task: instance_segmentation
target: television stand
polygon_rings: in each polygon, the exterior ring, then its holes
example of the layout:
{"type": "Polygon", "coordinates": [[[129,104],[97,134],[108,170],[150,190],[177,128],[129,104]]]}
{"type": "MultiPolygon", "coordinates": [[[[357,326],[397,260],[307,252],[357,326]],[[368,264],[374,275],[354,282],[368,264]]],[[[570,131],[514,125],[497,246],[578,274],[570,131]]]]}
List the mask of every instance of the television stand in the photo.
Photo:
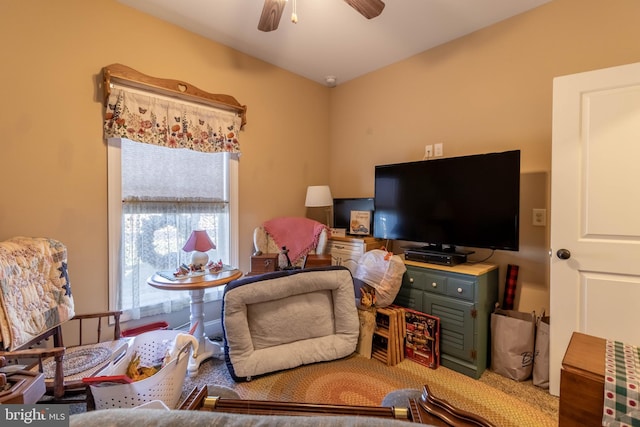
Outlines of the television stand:
{"type": "Polygon", "coordinates": [[[467,255],[474,253],[471,251],[457,251],[453,248],[442,250],[433,250],[428,247],[416,247],[405,249],[405,260],[429,263],[433,264],[446,265],[450,266],[465,263],[467,262],[467,255]]]}

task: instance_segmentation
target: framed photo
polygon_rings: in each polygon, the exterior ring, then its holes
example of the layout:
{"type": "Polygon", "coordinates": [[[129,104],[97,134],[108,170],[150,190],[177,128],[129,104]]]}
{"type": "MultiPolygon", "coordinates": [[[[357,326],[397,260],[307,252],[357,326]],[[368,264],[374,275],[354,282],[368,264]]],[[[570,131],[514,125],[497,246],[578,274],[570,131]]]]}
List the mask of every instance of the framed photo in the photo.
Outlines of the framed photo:
{"type": "Polygon", "coordinates": [[[350,234],[357,235],[367,235],[371,234],[371,211],[366,211],[352,210],[350,218],[350,234]]]}

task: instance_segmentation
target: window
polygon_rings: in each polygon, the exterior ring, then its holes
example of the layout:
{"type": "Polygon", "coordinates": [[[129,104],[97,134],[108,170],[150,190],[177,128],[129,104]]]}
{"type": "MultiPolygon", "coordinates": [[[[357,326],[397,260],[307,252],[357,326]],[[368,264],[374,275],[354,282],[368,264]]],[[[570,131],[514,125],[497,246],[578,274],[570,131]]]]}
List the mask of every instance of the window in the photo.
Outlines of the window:
{"type": "MultiPolygon", "coordinates": [[[[111,307],[124,311],[123,319],[137,318],[179,310],[188,307],[188,292],[162,291],[147,285],[146,281],[155,271],[166,270],[172,271],[182,263],[188,264],[190,255],[181,249],[193,229],[205,229],[216,245],[216,249],[208,252],[210,259],[237,266],[237,256],[231,255],[236,251],[230,225],[238,222],[231,215],[235,201],[231,196],[232,181],[237,181],[237,161],[232,159],[230,153],[205,153],[163,147],[116,138],[109,140],[110,224],[110,291],[111,307]]],[[[205,293],[205,301],[219,297],[220,289],[213,288],[205,293]]]]}
{"type": "MultiPolygon", "coordinates": [[[[159,290],[147,284],[147,279],[157,271],[175,271],[180,264],[190,262],[190,254],[181,250],[193,230],[205,229],[217,247],[208,252],[210,259],[232,265],[238,265],[237,179],[239,146],[236,135],[241,119],[235,114],[129,88],[116,87],[109,96],[104,127],[108,144],[109,274],[110,308],[124,311],[123,320],[133,319],[180,310],[189,306],[189,293],[159,290]]],[[[205,293],[205,301],[221,297],[221,290],[213,288],[205,293]]]]}

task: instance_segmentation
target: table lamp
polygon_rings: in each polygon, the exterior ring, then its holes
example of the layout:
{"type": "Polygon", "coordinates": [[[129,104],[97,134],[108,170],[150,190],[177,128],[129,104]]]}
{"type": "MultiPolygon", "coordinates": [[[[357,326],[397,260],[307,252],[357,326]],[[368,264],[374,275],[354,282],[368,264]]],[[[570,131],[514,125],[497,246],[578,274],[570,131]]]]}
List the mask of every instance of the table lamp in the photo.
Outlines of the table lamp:
{"type": "Polygon", "coordinates": [[[215,249],[216,245],[212,242],[205,230],[194,230],[185,244],[182,249],[186,252],[192,252],[191,264],[195,267],[203,266],[207,265],[209,258],[206,252],[211,249],[215,249]]]}
{"type": "Polygon", "coordinates": [[[324,207],[326,214],[326,225],[330,227],[330,207],[333,206],[333,200],[330,189],[329,185],[323,185],[319,186],[308,186],[307,190],[305,203],[305,207],[324,207]]]}

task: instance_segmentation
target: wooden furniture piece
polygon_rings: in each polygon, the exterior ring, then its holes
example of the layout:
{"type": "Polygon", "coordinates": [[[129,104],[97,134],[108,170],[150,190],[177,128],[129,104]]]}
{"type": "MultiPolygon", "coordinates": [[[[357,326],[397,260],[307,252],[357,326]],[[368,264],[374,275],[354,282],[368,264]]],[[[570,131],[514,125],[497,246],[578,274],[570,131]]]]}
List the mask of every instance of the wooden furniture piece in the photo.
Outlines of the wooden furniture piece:
{"type": "Polygon", "coordinates": [[[584,334],[578,332],[574,332],[563,358],[560,381],[559,426],[578,426],[585,427],[602,425],[604,398],[605,353],[606,343],[605,339],[584,334]]]}
{"type": "Polygon", "coordinates": [[[376,308],[375,312],[376,318],[376,326],[373,332],[372,349],[371,357],[381,361],[389,366],[394,366],[404,360],[404,354],[405,318],[404,310],[399,307],[387,307],[383,308],[376,308]]]}
{"type": "MultiPolygon", "coordinates": [[[[22,370],[18,370],[8,373],[0,373],[0,404],[35,404],[44,394],[46,390],[45,388],[44,375],[38,372],[22,370]]],[[[6,366],[6,359],[0,356],[0,368],[6,366]]]]}
{"type": "Polygon", "coordinates": [[[498,298],[498,269],[496,265],[484,263],[449,266],[430,264],[406,260],[405,264],[407,268],[402,284],[394,303],[398,305],[440,318],[440,364],[446,367],[474,378],[478,379],[489,364],[490,315],[498,298]]]}
{"type": "Polygon", "coordinates": [[[199,276],[175,279],[169,279],[157,273],[150,277],[147,281],[148,284],[158,289],[175,291],[190,291],[190,314],[191,329],[194,329],[193,335],[199,339],[199,346],[196,357],[189,359],[188,372],[191,377],[196,376],[200,365],[206,359],[222,354],[220,343],[210,341],[205,335],[204,328],[204,293],[206,289],[219,286],[224,286],[230,282],[241,277],[243,274],[239,269],[230,269],[221,271],[216,273],[212,272],[199,276]]]}
{"type": "Polygon", "coordinates": [[[447,402],[434,396],[426,384],[420,399],[409,399],[409,407],[383,407],[318,404],[231,399],[207,396],[207,387],[195,388],[191,392],[179,406],[180,410],[197,410],[243,414],[266,415],[311,416],[349,416],[372,417],[401,420],[441,427],[453,426],[457,427],[480,426],[489,427],[494,426],[490,422],[479,416],[454,407],[447,402]]]}
{"type": "Polygon", "coordinates": [[[84,402],[86,386],[82,383],[83,378],[94,376],[105,369],[120,355],[126,351],[128,339],[120,339],[120,311],[80,315],[76,313],[68,266],[66,245],[52,238],[17,236],[0,242],[0,281],[2,285],[0,298],[0,357],[4,357],[9,364],[5,369],[22,369],[36,374],[44,373],[45,393],[53,398],[48,402],[55,403],[65,397],[65,403],[84,402]],[[74,336],[74,346],[65,346],[61,329],[70,327],[72,320],[79,329],[74,336]],[[113,317],[113,340],[102,341],[102,319],[113,317]],[[83,328],[87,322],[98,324],[92,335],[90,331],[85,336],[83,328]],[[77,400],[68,399],[69,394],[76,394],[77,400]],[[82,343],[86,337],[90,344],[82,343]]]}
{"type": "Polygon", "coordinates": [[[379,249],[383,244],[383,240],[372,237],[354,237],[356,236],[342,237],[333,236],[329,238],[328,251],[331,256],[332,265],[341,265],[346,267],[354,274],[360,258],[365,252],[375,249],[379,249]]]}
{"type": "Polygon", "coordinates": [[[278,270],[278,253],[261,253],[259,254],[255,254],[251,256],[250,271],[246,276],[251,276],[264,273],[271,272],[278,270]]]}
{"type": "Polygon", "coordinates": [[[306,258],[304,263],[303,268],[313,268],[331,266],[332,262],[331,256],[328,254],[309,254],[306,258]]]}
{"type": "MultiPolygon", "coordinates": [[[[249,276],[253,276],[279,270],[278,263],[278,254],[271,253],[261,254],[251,255],[251,271],[245,275],[249,276]]],[[[308,254],[304,259],[302,266],[295,268],[313,268],[331,266],[332,262],[331,256],[327,254],[308,254]]]]}
{"type": "Polygon", "coordinates": [[[0,351],[0,356],[9,361],[20,364],[25,363],[24,371],[32,373],[24,376],[42,374],[43,368],[52,357],[55,362],[55,372],[53,378],[47,378],[43,375],[45,390],[44,394],[53,397],[49,401],[53,403],[87,403],[87,410],[93,410],[92,402],[86,399],[86,384],[81,380],[86,377],[97,376],[112,362],[126,350],[128,340],[120,337],[120,320],[121,311],[110,311],[106,312],[76,315],[68,322],[75,321],[78,327],[78,344],[66,348],[64,344],[61,324],[44,332],[17,350],[9,351],[0,351]],[[65,353],[74,352],[80,352],[91,349],[93,347],[107,347],[114,353],[112,357],[84,371],[70,375],[66,374],[64,370],[64,361],[65,353]],[[114,322],[113,341],[102,341],[102,320],[113,316],[114,322]],[[88,321],[96,324],[95,339],[91,339],[97,344],[83,344],[84,327],[88,321]],[[53,347],[42,344],[51,339],[53,343],[53,347]]]}
{"type": "Polygon", "coordinates": [[[211,94],[183,81],[158,78],[149,76],[121,64],[111,64],[103,68],[103,91],[105,106],[108,101],[111,91],[111,83],[114,82],[160,94],[213,106],[219,108],[235,112],[241,117],[241,130],[246,123],[246,114],[247,106],[239,103],[233,96],[222,94],[211,94]]]}

